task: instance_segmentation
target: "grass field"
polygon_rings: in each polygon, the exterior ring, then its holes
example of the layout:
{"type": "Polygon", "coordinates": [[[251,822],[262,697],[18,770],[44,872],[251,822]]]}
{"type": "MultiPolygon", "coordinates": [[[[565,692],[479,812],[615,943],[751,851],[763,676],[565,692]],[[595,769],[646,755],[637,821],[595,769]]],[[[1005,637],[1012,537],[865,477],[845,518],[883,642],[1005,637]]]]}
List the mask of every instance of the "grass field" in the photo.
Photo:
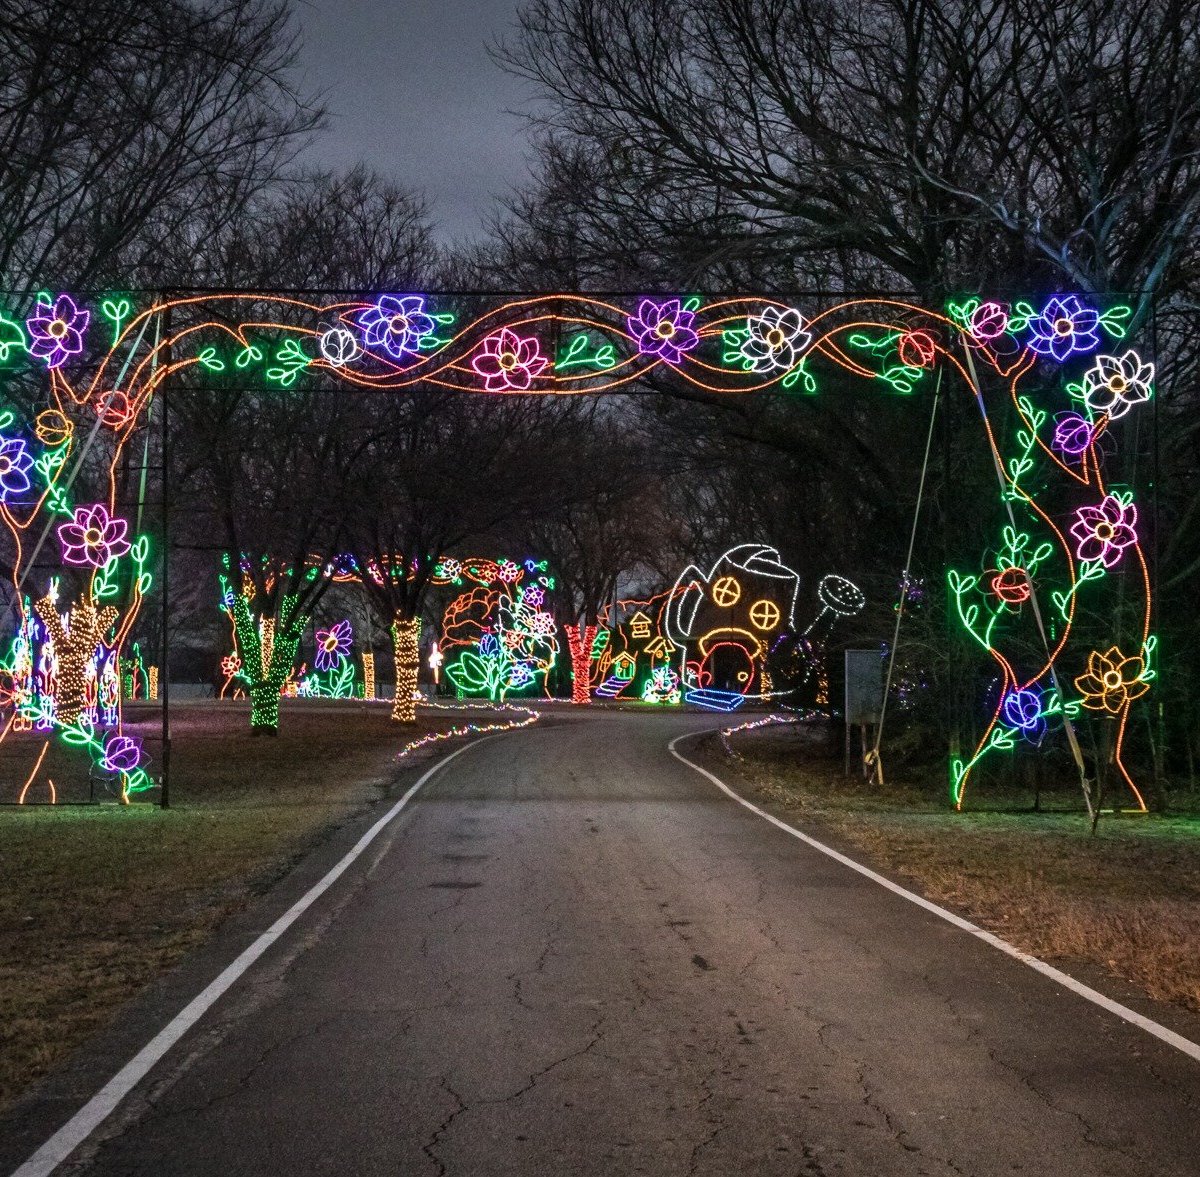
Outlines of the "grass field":
{"type": "MultiPolygon", "coordinates": [[[[1150,996],[1200,1011],[1200,798],[1175,798],[1180,812],[1172,815],[1104,816],[1093,838],[1086,816],[1079,812],[1033,812],[1026,808],[1030,799],[1011,792],[976,788],[964,813],[953,813],[944,799],[902,784],[881,789],[865,784],[859,776],[844,778],[842,762],[811,734],[794,728],[775,728],[730,737],[749,798],[810,827],[823,827],[892,873],[917,884],[917,889],[1041,958],[1065,964],[1083,960],[1133,984],[1150,996]]],[[[1065,789],[1045,799],[1051,806],[1083,805],[1077,794],[1065,789]]]]}
{"type": "MultiPolygon", "coordinates": [[[[172,808],[165,812],[149,804],[0,808],[0,1104],[6,1103],[81,1041],[109,1021],[123,1001],[178,960],[354,811],[383,795],[397,769],[396,754],[404,742],[425,731],[448,729],[462,715],[425,711],[415,728],[392,724],[387,704],[286,701],[278,738],[252,738],[244,704],[187,704],[172,708],[172,808]]],[[[147,726],[158,722],[157,712],[144,716],[147,726]]],[[[13,771],[0,755],[0,774],[13,771]]]]}

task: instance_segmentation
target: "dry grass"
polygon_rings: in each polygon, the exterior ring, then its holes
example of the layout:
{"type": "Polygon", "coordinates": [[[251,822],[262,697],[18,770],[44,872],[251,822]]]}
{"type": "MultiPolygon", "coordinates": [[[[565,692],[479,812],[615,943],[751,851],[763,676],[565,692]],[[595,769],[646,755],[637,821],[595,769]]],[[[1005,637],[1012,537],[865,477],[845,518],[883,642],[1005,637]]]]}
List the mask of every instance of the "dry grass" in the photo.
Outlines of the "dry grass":
{"type": "MultiPolygon", "coordinates": [[[[916,883],[921,892],[1044,959],[1062,962],[1085,961],[1134,984],[1152,997],[1200,1009],[1200,814],[1104,817],[1094,838],[1084,814],[1067,812],[1037,813],[1013,807],[1026,802],[1010,792],[974,791],[967,811],[958,815],[927,792],[901,786],[881,790],[842,776],[842,766],[800,733],[734,736],[748,795],[776,811],[825,828],[895,874],[916,883]]],[[[1055,804],[1075,803],[1078,798],[1066,791],[1052,797],[1055,804]]]]}
{"type": "MultiPolygon", "coordinates": [[[[383,793],[394,773],[397,748],[419,731],[447,728],[459,715],[435,713],[412,729],[391,724],[387,707],[300,701],[285,704],[279,738],[251,738],[244,706],[202,704],[173,707],[172,808],[166,812],[150,805],[0,808],[0,1105],[7,1102],[81,1041],[109,1021],[121,1003],[180,958],[349,815],[383,793]]],[[[0,774],[11,784],[11,765],[0,756],[0,774]]]]}

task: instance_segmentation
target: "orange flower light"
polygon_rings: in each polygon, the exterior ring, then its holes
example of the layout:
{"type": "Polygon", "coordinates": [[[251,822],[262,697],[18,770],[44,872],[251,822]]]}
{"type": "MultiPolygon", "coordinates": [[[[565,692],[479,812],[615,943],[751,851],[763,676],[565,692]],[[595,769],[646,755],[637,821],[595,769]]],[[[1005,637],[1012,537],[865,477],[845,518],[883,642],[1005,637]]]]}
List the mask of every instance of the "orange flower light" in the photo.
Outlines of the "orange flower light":
{"type": "Polygon", "coordinates": [[[129,425],[136,415],[134,406],[124,392],[115,389],[102,394],[97,398],[94,407],[103,424],[114,430],[118,431],[129,425]]]}
{"type": "Polygon", "coordinates": [[[1092,710],[1118,713],[1129,703],[1144,694],[1150,685],[1141,678],[1146,669],[1144,659],[1140,656],[1125,657],[1115,644],[1104,654],[1094,650],[1089,656],[1086,673],[1075,679],[1075,686],[1083,696],[1082,705],[1092,710]]]}

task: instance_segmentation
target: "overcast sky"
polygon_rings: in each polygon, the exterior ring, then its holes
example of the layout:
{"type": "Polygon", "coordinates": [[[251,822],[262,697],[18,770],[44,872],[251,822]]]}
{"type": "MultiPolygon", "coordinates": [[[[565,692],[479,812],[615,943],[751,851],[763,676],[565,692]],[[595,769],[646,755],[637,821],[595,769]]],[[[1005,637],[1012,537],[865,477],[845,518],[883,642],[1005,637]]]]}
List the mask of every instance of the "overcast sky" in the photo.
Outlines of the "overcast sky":
{"type": "Polygon", "coordinates": [[[324,91],[331,115],[329,132],[309,153],[315,164],[340,168],[362,160],[392,179],[423,190],[430,200],[441,238],[447,242],[478,234],[494,193],[501,193],[526,174],[524,133],[520,119],[504,112],[525,106],[528,90],[493,64],[484,47],[492,38],[511,29],[519,0],[299,0],[296,10],[305,41],[301,65],[307,86],[324,91]]]}

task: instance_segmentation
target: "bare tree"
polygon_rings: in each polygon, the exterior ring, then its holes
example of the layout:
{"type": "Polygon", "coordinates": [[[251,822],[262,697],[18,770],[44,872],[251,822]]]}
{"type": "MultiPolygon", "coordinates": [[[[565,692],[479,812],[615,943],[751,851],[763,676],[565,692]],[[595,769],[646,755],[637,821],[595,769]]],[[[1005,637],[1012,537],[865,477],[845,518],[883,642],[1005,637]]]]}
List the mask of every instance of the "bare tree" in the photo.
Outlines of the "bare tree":
{"type": "MultiPolygon", "coordinates": [[[[378,442],[376,412],[360,397],[308,374],[287,389],[250,384],[235,366],[171,392],[177,528],[187,543],[202,545],[218,535],[225,550],[243,672],[249,677],[256,727],[274,730],[278,725],[278,693],[293,665],[307,621],[329,587],[332,562],[349,548],[349,523],[366,506],[385,499],[382,485],[362,499],[358,473],[378,442]]],[[[336,291],[416,282],[433,258],[423,202],[412,193],[358,168],[344,176],[310,172],[294,180],[286,192],[253,203],[232,223],[217,228],[197,263],[207,277],[269,295],[269,287],[332,288],[328,300],[337,302],[336,291]]],[[[263,318],[271,322],[289,314],[287,302],[267,301],[263,318]]],[[[219,314],[243,315],[256,305],[252,294],[219,314]]],[[[203,305],[199,312],[211,317],[214,308],[203,305]]]]}
{"type": "Polygon", "coordinates": [[[320,109],[297,93],[291,80],[297,40],[285,5],[257,0],[162,0],[153,4],[124,0],[12,0],[0,21],[0,59],[6,63],[0,85],[0,276],[10,290],[53,283],[72,286],[156,286],[173,279],[163,268],[182,242],[194,249],[206,243],[196,227],[202,222],[206,233],[231,219],[280,174],[321,120],[320,109]]]}
{"type": "Polygon", "coordinates": [[[710,282],[734,271],[789,290],[827,275],[842,287],[902,287],[927,295],[978,283],[1006,286],[1059,278],[1084,291],[1173,290],[1200,211],[1200,48],[1195,7],[1177,0],[1075,0],[1049,7],[1035,0],[869,0],[853,5],[787,0],[652,0],[633,6],[614,0],[532,0],[522,9],[520,37],[497,50],[504,64],[540,87],[542,192],[516,205],[517,224],[549,235],[555,248],[575,242],[569,256],[595,272],[710,282]]]}
{"type": "Polygon", "coordinates": [[[550,472],[566,465],[551,453],[553,445],[571,431],[562,429],[563,418],[573,416],[575,408],[544,398],[513,396],[489,397],[433,390],[408,394],[385,394],[358,406],[371,423],[371,439],[356,466],[349,544],[360,570],[361,582],[380,622],[393,636],[396,685],[393,718],[404,723],[415,719],[412,692],[417,680],[417,641],[437,558],[458,553],[467,542],[502,533],[511,534],[555,504],[559,489],[550,472]]]}
{"type": "MultiPolygon", "coordinates": [[[[1194,324],[1200,285],[1200,11],[1181,0],[1071,0],[1050,7],[1037,0],[870,0],[848,5],[819,0],[665,0],[528,0],[518,36],[496,48],[501,62],[536,86],[537,178],[497,222],[493,271],[519,274],[529,285],[630,289],[756,290],[784,294],[901,290],[932,304],[961,289],[1014,298],[1049,288],[1130,300],[1130,332],[1145,347],[1157,327],[1162,448],[1154,466],[1159,541],[1163,623],[1173,650],[1189,653],[1164,671],[1164,689],[1185,719],[1188,754],[1200,755],[1188,682],[1200,659],[1200,637],[1180,590],[1200,569],[1200,427],[1194,390],[1200,347],[1194,324]]],[[[691,475],[689,494],[714,508],[704,522],[761,517],[796,535],[833,536],[840,545],[856,530],[889,544],[911,508],[910,482],[896,455],[917,450],[925,415],[841,406],[824,391],[818,402],[709,405],[701,398],[661,416],[691,475]]],[[[958,505],[968,492],[955,459],[969,450],[974,423],[951,400],[939,430],[925,533],[930,567],[951,561],[958,505]]],[[[1143,427],[1133,444],[1144,485],[1152,446],[1143,427]]]]}

